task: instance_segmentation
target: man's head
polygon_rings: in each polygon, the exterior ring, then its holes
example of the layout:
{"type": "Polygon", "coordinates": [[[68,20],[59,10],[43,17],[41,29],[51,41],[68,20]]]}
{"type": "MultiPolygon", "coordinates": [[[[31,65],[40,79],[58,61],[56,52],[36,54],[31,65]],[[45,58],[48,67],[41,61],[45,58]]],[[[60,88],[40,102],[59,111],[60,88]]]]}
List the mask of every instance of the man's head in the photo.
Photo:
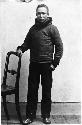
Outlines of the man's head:
{"type": "Polygon", "coordinates": [[[38,5],[36,9],[36,13],[37,19],[41,22],[42,22],[47,19],[47,18],[49,15],[49,11],[48,7],[44,4],[39,4],[41,5],[38,5]]]}

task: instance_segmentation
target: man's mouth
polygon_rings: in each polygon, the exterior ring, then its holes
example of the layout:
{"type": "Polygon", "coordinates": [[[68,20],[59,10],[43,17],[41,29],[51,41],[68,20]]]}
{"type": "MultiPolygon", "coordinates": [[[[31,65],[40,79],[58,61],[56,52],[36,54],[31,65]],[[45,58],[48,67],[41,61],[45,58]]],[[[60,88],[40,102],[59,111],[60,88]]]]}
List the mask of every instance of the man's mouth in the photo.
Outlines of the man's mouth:
{"type": "Polygon", "coordinates": [[[41,21],[44,21],[44,19],[42,18],[38,19],[41,21]]]}

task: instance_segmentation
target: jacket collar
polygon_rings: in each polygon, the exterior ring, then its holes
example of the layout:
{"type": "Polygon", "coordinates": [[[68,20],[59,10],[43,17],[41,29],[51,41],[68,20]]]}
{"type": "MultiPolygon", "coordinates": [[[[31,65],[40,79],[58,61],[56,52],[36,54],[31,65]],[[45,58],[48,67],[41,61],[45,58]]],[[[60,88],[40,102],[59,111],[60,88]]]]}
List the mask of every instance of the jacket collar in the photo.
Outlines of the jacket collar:
{"type": "Polygon", "coordinates": [[[45,27],[51,24],[52,24],[52,19],[53,18],[49,17],[43,22],[39,22],[39,19],[38,21],[36,17],[35,22],[35,26],[37,26],[39,28],[45,27]]]}

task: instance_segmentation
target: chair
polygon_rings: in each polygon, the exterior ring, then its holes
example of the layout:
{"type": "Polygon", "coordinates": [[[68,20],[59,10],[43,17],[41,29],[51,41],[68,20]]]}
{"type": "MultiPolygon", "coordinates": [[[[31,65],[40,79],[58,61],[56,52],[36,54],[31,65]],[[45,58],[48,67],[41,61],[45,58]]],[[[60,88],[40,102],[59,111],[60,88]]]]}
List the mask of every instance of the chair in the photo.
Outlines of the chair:
{"type": "Polygon", "coordinates": [[[18,117],[19,120],[22,125],[23,123],[20,111],[19,100],[19,81],[20,75],[21,61],[21,55],[16,52],[12,51],[11,51],[7,53],[5,65],[4,74],[3,78],[3,82],[1,86],[1,94],[3,101],[4,112],[5,112],[7,119],[8,121],[10,119],[7,108],[6,101],[6,96],[9,95],[15,94],[15,101],[16,109],[18,117]],[[9,70],[8,66],[9,62],[9,59],[11,55],[15,55],[18,59],[17,71],[13,70],[14,69],[9,70]],[[7,78],[7,74],[10,73],[12,75],[16,75],[15,87],[14,85],[14,87],[12,86],[6,85],[7,78]]]}

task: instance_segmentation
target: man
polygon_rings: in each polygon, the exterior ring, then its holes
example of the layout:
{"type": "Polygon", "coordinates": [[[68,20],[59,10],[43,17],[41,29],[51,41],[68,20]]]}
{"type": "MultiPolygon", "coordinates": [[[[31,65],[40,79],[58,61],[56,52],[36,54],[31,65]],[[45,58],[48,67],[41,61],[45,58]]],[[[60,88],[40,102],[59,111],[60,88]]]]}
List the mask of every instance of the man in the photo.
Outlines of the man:
{"type": "Polygon", "coordinates": [[[17,52],[22,54],[23,53],[29,49],[30,49],[30,62],[29,69],[28,86],[27,102],[26,111],[26,118],[25,124],[31,124],[29,123],[33,122],[34,118],[36,118],[36,113],[38,97],[38,91],[40,79],[40,74],[41,76],[42,94],[41,109],[41,116],[43,120],[43,123],[48,124],[52,123],[51,122],[49,118],[50,118],[51,106],[51,97],[52,79],[52,71],[54,71],[57,66],[58,64],[59,66],[59,62],[62,56],[63,50],[63,45],[61,40],[60,35],[56,26],[52,25],[52,19],[53,18],[49,17],[49,10],[47,6],[43,4],[40,5],[39,4],[36,10],[36,16],[35,23],[30,29],[22,45],[17,47],[17,52]],[[55,54],[54,51],[54,46],[55,48],[55,54]]]}

